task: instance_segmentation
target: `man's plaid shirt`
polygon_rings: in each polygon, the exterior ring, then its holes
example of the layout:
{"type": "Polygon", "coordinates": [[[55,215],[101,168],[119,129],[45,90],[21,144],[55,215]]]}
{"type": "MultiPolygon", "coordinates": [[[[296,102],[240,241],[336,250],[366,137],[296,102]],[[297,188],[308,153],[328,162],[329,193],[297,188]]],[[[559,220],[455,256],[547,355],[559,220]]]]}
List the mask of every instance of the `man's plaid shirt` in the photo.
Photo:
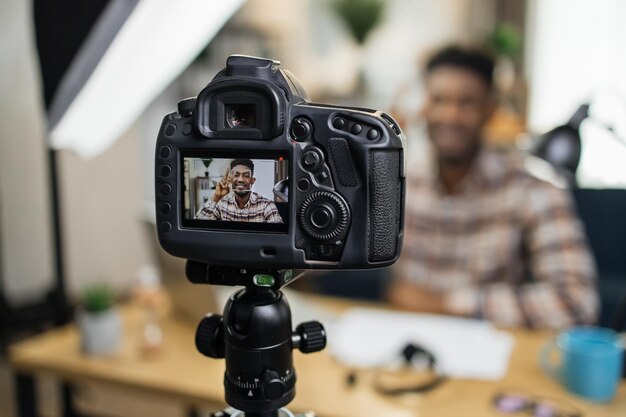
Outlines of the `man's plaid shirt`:
{"type": "Polygon", "coordinates": [[[583,228],[577,217],[568,193],[534,177],[524,169],[522,159],[514,155],[482,150],[459,192],[454,194],[444,194],[433,158],[410,165],[407,180],[404,252],[396,270],[400,278],[443,294],[445,306],[451,311],[463,315],[481,317],[502,325],[560,328],[577,323],[591,323],[596,320],[598,304],[595,263],[588,249],[583,228]]]}
{"type": "Polygon", "coordinates": [[[248,201],[244,207],[240,209],[237,204],[234,193],[230,192],[216,203],[211,200],[207,201],[204,206],[196,214],[195,219],[206,220],[220,220],[225,221],[269,223],[282,223],[283,221],[274,202],[252,191],[248,201]]]}

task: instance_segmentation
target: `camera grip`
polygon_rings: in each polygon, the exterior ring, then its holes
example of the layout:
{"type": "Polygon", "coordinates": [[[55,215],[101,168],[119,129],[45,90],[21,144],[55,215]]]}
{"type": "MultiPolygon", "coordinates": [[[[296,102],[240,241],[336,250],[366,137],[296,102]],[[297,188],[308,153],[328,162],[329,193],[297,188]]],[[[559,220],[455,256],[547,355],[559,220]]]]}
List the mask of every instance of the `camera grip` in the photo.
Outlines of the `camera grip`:
{"type": "Polygon", "coordinates": [[[392,260],[399,253],[398,242],[398,236],[400,231],[401,219],[402,183],[400,174],[401,150],[392,150],[388,151],[371,151],[370,156],[369,184],[370,206],[369,261],[378,262],[392,260]]]}

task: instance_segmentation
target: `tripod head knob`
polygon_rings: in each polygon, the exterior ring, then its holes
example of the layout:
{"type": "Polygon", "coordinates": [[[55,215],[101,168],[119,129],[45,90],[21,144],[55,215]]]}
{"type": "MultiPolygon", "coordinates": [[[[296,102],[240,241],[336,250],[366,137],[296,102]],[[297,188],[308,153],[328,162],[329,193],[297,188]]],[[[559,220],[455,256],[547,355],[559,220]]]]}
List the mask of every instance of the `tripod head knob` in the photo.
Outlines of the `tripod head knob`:
{"type": "Polygon", "coordinates": [[[286,389],[285,384],[281,379],[278,373],[272,370],[266,370],[263,375],[262,380],[262,386],[265,397],[271,400],[276,400],[282,397],[286,389]]]}
{"type": "Polygon", "coordinates": [[[225,357],[223,329],[223,319],[221,315],[209,314],[202,319],[197,328],[195,341],[197,350],[204,355],[210,357],[219,359],[225,357]]]}
{"type": "Polygon", "coordinates": [[[311,353],[323,350],[326,345],[326,333],[322,324],[316,321],[308,321],[310,322],[305,322],[298,325],[292,339],[294,343],[294,347],[299,349],[302,353],[311,353]]]}

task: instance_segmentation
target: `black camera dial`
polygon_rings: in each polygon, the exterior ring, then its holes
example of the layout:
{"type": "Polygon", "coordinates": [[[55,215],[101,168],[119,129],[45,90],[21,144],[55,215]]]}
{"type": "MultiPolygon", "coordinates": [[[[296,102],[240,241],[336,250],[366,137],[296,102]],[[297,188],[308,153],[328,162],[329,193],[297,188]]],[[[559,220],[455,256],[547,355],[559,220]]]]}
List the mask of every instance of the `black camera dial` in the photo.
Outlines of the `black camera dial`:
{"type": "Polygon", "coordinates": [[[196,102],[196,97],[191,97],[182,100],[178,102],[177,109],[179,114],[184,117],[188,117],[192,115],[195,108],[196,102]]]}
{"type": "Polygon", "coordinates": [[[311,238],[320,242],[328,242],[340,237],[347,231],[350,220],[348,207],[341,197],[335,193],[323,191],[317,191],[308,195],[303,202],[298,213],[298,222],[303,231],[311,238]]]}
{"type": "Polygon", "coordinates": [[[313,130],[313,126],[311,122],[307,118],[303,117],[296,117],[292,122],[290,132],[293,139],[297,141],[302,142],[309,140],[311,138],[313,130]]]}

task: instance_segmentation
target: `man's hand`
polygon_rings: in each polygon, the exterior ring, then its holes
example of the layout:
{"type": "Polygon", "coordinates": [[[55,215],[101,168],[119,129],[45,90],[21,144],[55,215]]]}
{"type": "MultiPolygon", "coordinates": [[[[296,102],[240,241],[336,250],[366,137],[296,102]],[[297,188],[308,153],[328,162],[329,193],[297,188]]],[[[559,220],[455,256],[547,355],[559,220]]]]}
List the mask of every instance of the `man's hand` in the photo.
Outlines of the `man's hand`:
{"type": "Polygon", "coordinates": [[[215,191],[212,196],[212,200],[216,203],[230,192],[230,186],[232,179],[230,176],[230,168],[228,165],[226,171],[221,180],[216,185],[215,191]]]}
{"type": "Polygon", "coordinates": [[[388,302],[394,307],[406,310],[439,314],[450,314],[444,307],[443,299],[442,295],[431,290],[412,284],[400,279],[397,279],[392,282],[387,295],[388,302]]]}

